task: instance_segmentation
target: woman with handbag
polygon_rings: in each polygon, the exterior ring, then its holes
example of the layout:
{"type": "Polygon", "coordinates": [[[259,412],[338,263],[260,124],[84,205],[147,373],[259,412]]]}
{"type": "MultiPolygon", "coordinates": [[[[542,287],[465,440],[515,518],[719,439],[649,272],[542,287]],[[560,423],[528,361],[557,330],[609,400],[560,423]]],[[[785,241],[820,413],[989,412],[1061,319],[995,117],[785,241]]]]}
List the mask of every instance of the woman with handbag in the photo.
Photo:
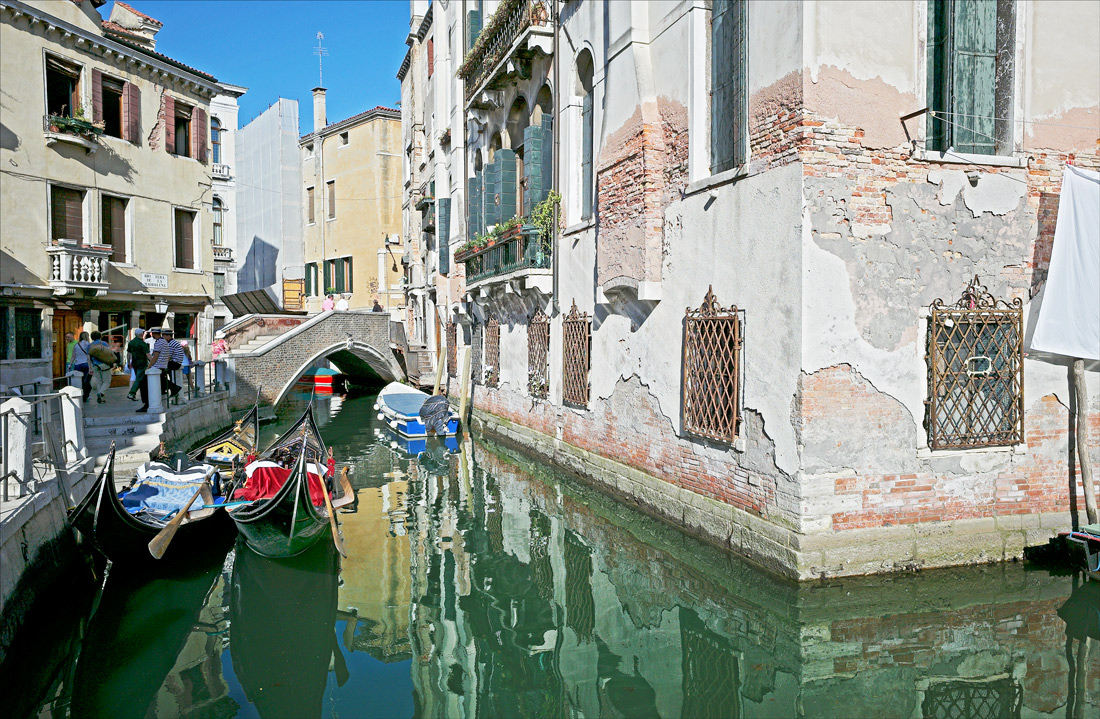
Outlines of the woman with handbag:
{"type": "Polygon", "coordinates": [[[72,354],[72,362],[71,369],[81,372],[82,378],[81,382],[84,402],[88,401],[92,388],[91,379],[89,349],[91,344],[88,332],[80,332],[79,339],[73,347],[72,354]]]}

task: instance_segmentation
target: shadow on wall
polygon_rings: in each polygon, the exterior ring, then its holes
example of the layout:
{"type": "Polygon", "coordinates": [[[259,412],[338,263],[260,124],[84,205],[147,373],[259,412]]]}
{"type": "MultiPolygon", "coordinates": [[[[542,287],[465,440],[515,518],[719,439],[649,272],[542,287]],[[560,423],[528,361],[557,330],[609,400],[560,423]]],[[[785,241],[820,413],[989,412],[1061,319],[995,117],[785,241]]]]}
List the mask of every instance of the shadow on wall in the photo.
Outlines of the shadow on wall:
{"type": "Polygon", "coordinates": [[[254,291],[268,287],[277,283],[278,279],[278,262],[279,248],[255,235],[251,241],[243,263],[237,272],[238,292],[254,291]]]}
{"type": "Polygon", "coordinates": [[[47,278],[41,278],[36,275],[24,264],[5,251],[0,251],[0,281],[11,284],[43,285],[47,284],[47,278]]]}
{"type": "Polygon", "coordinates": [[[19,137],[3,123],[0,123],[0,148],[7,150],[14,151],[18,149],[21,143],[19,137]]]}

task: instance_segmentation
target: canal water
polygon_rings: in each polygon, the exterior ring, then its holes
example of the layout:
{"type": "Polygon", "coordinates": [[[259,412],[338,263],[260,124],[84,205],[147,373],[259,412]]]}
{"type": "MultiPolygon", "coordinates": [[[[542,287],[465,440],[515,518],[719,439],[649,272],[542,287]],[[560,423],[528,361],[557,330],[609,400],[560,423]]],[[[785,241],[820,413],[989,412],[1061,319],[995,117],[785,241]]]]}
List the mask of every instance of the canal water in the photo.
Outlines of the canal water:
{"type": "MultiPolygon", "coordinates": [[[[485,441],[475,441],[458,454],[435,442],[416,458],[406,454],[375,418],[374,397],[317,400],[322,432],[340,461],[352,464],[357,500],[339,515],[348,558],[340,560],[326,542],[293,562],[266,561],[239,547],[188,576],[154,579],[112,571],[88,597],[74,589],[69,612],[55,613],[37,659],[50,682],[26,708],[41,717],[837,717],[959,718],[1100,716],[1100,584],[1013,564],[794,585],[623,506],[538,463],[485,441]]],[[[287,427],[304,406],[299,398],[263,431],[267,438],[287,427]]]]}

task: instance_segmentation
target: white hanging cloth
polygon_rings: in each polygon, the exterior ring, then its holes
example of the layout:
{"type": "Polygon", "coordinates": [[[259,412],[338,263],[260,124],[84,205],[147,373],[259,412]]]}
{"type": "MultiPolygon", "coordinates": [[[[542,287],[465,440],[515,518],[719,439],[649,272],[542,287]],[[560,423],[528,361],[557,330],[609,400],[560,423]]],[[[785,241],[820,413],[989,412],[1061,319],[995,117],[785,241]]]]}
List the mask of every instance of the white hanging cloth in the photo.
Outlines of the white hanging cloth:
{"type": "Polygon", "coordinates": [[[1031,343],[1032,350],[1085,359],[1100,359],[1100,173],[1066,165],[1063,175],[1052,254],[1042,303],[1031,343]]]}

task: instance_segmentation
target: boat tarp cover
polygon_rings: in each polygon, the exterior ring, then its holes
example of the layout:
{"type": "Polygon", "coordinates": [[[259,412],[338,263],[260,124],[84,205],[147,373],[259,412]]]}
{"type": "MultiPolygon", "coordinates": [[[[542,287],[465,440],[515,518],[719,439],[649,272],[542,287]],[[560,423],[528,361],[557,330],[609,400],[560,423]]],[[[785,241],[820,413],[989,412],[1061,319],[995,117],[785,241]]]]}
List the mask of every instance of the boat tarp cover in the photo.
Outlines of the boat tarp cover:
{"type": "Polygon", "coordinates": [[[400,393],[395,393],[380,398],[385,404],[388,407],[397,413],[409,417],[417,417],[422,407],[429,398],[426,394],[400,393]]]}
{"type": "MultiPolygon", "coordinates": [[[[253,466],[261,463],[255,463],[246,470],[249,476],[245,486],[237,491],[234,495],[234,500],[255,500],[273,497],[288,479],[293,471],[267,462],[262,462],[263,466],[253,466]]],[[[308,475],[310,498],[315,506],[324,506],[324,496],[322,488],[321,477],[311,470],[308,475]]],[[[314,463],[310,468],[319,469],[314,463]]]]}
{"type": "MultiPolygon", "coordinates": [[[[143,510],[158,514],[164,514],[178,510],[194,495],[204,481],[214,475],[214,468],[209,465],[192,465],[177,472],[167,465],[159,462],[149,462],[138,468],[136,482],[131,490],[121,497],[124,506],[131,514],[143,510]]],[[[190,507],[188,511],[194,511],[201,508],[204,502],[200,495],[190,507]]]]}
{"type": "Polygon", "coordinates": [[[448,422],[451,416],[451,411],[447,398],[441,395],[431,397],[425,401],[419,411],[420,416],[427,430],[433,430],[438,434],[446,434],[448,422]]]}

